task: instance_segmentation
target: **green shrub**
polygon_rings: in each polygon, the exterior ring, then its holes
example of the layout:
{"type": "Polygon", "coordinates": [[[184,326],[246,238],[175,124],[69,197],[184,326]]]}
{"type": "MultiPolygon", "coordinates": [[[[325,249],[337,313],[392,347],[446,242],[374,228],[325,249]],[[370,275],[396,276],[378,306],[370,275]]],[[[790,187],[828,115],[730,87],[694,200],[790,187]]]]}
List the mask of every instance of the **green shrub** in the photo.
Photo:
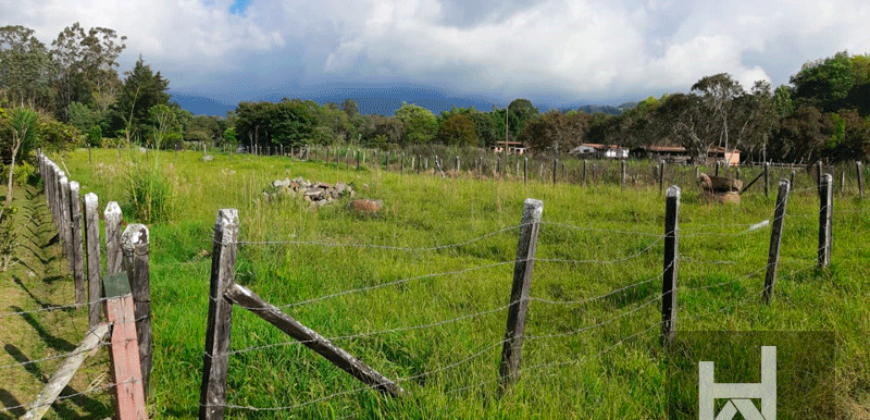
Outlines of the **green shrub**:
{"type": "Polygon", "coordinates": [[[169,179],[161,170],[158,161],[150,161],[146,159],[135,162],[127,172],[127,200],[130,207],[128,211],[135,219],[145,223],[151,223],[167,220],[171,208],[170,204],[172,193],[172,185],[169,179]]]}

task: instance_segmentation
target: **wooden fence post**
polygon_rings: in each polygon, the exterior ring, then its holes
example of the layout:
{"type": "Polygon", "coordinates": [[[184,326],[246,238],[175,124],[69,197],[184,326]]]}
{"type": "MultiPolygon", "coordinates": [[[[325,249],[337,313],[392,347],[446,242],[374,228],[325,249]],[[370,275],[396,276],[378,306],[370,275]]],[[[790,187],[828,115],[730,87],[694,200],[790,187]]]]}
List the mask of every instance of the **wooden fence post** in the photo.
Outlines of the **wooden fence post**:
{"type": "Polygon", "coordinates": [[[658,176],[658,181],[660,189],[660,194],[664,191],[663,189],[664,177],[665,165],[665,161],[661,160],[659,165],[658,176]]]}
{"type": "Polygon", "coordinates": [[[124,269],[128,274],[135,312],[136,326],[142,375],[143,390],[147,399],[150,394],[149,386],[152,364],[151,307],[150,284],[149,249],[149,232],[146,226],[139,224],[129,224],[121,236],[121,245],[124,263],[124,269]]]}
{"type": "Polygon", "coordinates": [[[582,175],[583,183],[586,184],[587,182],[587,160],[583,160],[582,171],[582,175]]]}
{"type": "Polygon", "coordinates": [[[111,200],[104,211],[105,226],[106,244],[106,275],[110,275],[122,271],[121,229],[122,221],[122,212],[117,202],[111,200]]]}
{"type": "Polygon", "coordinates": [[[552,180],[554,185],[557,183],[558,167],[558,159],[553,158],[553,163],[553,173],[552,171],[553,176],[552,180]]]}
{"type": "Polygon", "coordinates": [[[859,197],[863,199],[864,193],[864,187],[863,164],[859,160],[856,164],[856,168],[859,193],[859,197]]]}
{"type": "Polygon", "coordinates": [[[717,160],[715,164],[715,173],[714,175],[718,177],[720,174],[720,161],[717,160]]]}
{"type": "Polygon", "coordinates": [[[75,297],[77,305],[84,305],[85,301],[84,266],[84,262],[82,240],[82,214],[79,199],[80,186],[75,180],[69,183],[69,195],[66,197],[68,201],[70,209],[71,248],[72,252],[71,258],[72,264],[72,270],[75,287],[75,297]]]}
{"type": "Polygon", "coordinates": [[[214,230],[208,316],[203,364],[199,416],[199,420],[218,420],[223,418],[226,401],[226,387],[232,317],[233,303],[224,295],[233,282],[236,257],[239,221],[237,209],[223,209],[218,212],[214,230]]]}
{"type": "Polygon", "coordinates": [[[528,198],[525,200],[521,222],[521,231],[519,239],[511,293],[509,303],[510,304],[501,362],[499,371],[500,377],[500,388],[503,390],[518,379],[528,302],[528,297],[532,278],[538,233],[543,210],[543,201],[528,198]]]}
{"type": "Polygon", "coordinates": [[[763,168],[764,172],[764,192],[766,197],[769,197],[770,181],[769,172],[769,162],[764,162],[763,168]]]}
{"type": "Polygon", "coordinates": [[[528,158],[524,157],[523,160],[523,181],[525,185],[527,183],[528,175],[528,169],[527,171],[528,163],[528,158]]]}
{"type": "Polygon", "coordinates": [[[74,270],[73,261],[71,221],[71,211],[68,198],[70,194],[69,187],[69,182],[66,176],[60,177],[60,192],[58,199],[62,211],[61,224],[61,230],[64,248],[64,253],[68,263],[68,267],[71,274],[74,270]]]}
{"type": "Polygon", "coordinates": [[[790,183],[787,179],[782,179],[779,184],[779,188],[775,210],[770,242],[768,262],[763,295],[765,303],[769,305],[772,299],[775,286],[780,250],[781,240],[784,224],[784,220],[790,187],[790,183]]]}
{"type": "Polygon", "coordinates": [[[790,187],[793,188],[794,188],[795,184],[794,185],[796,172],[793,170],[790,175],[790,187]]]}
{"type": "Polygon", "coordinates": [[[818,268],[824,268],[830,265],[831,260],[832,246],[832,174],[824,174],[820,186],[820,206],[819,229],[818,268]]]}
{"type": "Polygon", "coordinates": [[[625,160],[621,160],[621,180],[620,178],[621,187],[624,189],[626,177],[626,162],[625,160]]]}
{"type": "Polygon", "coordinates": [[[457,175],[459,174],[461,170],[460,163],[460,157],[457,155],[455,158],[455,171],[457,175]]]}
{"type": "Polygon", "coordinates": [[[823,171],[823,165],[821,160],[818,160],[816,166],[816,174],[817,186],[820,190],[821,187],[823,171]]]}
{"type": "Polygon", "coordinates": [[[672,343],[675,337],[676,325],[677,297],[678,251],[679,223],[679,215],[681,191],[678,186],[672,186],[667,190],[666,201],[665,235],[664,246],[664,268],[662,294],[662,322],[661,326],[662,344],[668,346],[672,343]]]}
{"type": "Polygon", "coordinates": [[[98,203],[98,196],[93,193],[88,193],[84,197],[86,244],[87,255],[89,318],[89,325],[92,330],[100,321],[101,317],[101,305],[99,303],[102,296],[102,284],[100,274],[101,269],[99,224],[98,203]]]}
{"type": "Polygon", "coordinates": [[[133,300],[126,272],[120,272],[107,276],[104,280],[104,288],[107,296],[106,305],[107,320],[114,326],[111,335],[111,349],[110,356],[115,384],[117,417],[122,420],[142,420],[147,419],[147,415],[145,403],[145,390],[142,379],[138,345],[136,338],[137,333],[136,329],[133,300]]]}

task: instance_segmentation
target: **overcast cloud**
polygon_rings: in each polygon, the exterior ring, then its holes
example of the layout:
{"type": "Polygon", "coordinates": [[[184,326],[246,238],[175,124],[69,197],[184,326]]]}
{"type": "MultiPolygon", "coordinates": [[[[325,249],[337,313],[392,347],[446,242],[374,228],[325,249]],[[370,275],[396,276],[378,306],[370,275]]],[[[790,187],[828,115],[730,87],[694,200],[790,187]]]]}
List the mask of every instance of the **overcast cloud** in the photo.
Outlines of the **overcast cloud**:
{"type": "Polygon", "coordinates": [[[373,86],[396,83],[442,89],[456,96],[473,95],[502,99],[516,97],[549,97],[555,104],[572,102],[609,103],[618,98],[640,98],[669,91],[685,91],[702,76],[727,71],[748,87],[757,79],[781,85],[805,62],[846,50],[854,54],[870,52],[870,2],[854,0],[726,1],[613,0],[541,1],[401,0],[250,1],[233,5],[233,0],[30,0],[25,7],[20,0],[0,0],[0,25],[18,24],[33,28],[47,45],[65,27],[77,21],[86,27],[101,26],[112,28],[128,38],[121,69],[129,69],[139,54],[171,80],[172,91],[198,94],[232,102],[280,92],[292,97],[340,86],[373,86]]]}

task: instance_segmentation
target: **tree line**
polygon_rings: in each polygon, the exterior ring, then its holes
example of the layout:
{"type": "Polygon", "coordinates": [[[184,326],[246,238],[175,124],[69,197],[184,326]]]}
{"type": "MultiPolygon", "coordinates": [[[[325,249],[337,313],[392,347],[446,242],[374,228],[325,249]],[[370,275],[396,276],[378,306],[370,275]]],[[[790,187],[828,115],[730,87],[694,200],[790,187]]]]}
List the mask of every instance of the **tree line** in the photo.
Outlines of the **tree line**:
{"type": "MultiPolygon", "coordinates": [[[[527,99],[515,99],[506,107],[487,110],[454,107],[437,115],[417,105],[405,103],[392,115],[363,115],[353,99],[323,104],[310,100],[285,98],[277,102],[242,102],[225,116],[194,116],[171,101],[168,80],[139,58],[131,70],[119,73],[117,58],[124,51],[126,38],[107,28],[85,28],[76,23],[64,29],[49,46],[42,44],[31,29],[20,26],[0,27],[0,109],[23,105],[38,111],[38,136],[44,144],[71,144],[112,145],[119,142],[169,148],[183,142],[253,146],[352,145],[387,149],[430,144],[454,146],[488,147],[507,142],[521,142],[537,151],[566,152],[583,142],[634,147],[652,145],[682,145],[701,158],[713,146],[740,150],[750,159],[808,163],[822,158],[834,161],[866,158],[870,149],[870,56],[841,53],[805,64],[786,84],[775,88],[761,80],[746,88],[727,73],[704,76],[684,93],[672,93],[614,107],[585,106],[575,109],[541,111],[527,99]]],[[[9,124],[0,124],[3,161],[9,162],[11,155],[9,124]]],[[[0,119],[9,114],[0,110],[0,119]]]]}

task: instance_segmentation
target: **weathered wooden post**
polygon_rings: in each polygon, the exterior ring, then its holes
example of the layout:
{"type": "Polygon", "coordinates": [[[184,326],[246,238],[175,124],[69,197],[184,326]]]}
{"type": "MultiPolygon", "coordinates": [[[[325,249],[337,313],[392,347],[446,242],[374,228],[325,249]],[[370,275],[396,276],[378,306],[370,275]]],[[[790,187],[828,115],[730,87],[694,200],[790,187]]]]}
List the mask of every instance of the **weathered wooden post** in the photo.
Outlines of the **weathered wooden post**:
{"type": "Polygon", "coordinates": [[[523,160],[523,181],[525,185],[527,182],[528,176],[528,172],[527,168],[528,164],[528,158],[524,157],[523,160]]]}
{"type": "Polygon", "coordinates": [[[666,201],[665,235],[664,246],[664,269],[662,293],[662,320],[661,329],[663,345],[668,346],[672,343],[675,337],[676,325],[677,297],[678,251],[679,223],[679,214],[681,190],[676,186],[672,186],[667,190],[666,201]]]}
{"type": "Polygon", "coordinates": [[[110,358],[112,362],[112,372],[116,386],[116,416],[121,420],[147,420],[145,397],[146,393],[143,380],[137,338],[136,321],[133,299],[126,271],[107,276],[104,280],[104,286],[106,293],[106,307],[107,319],[112,325],[110,358]]]}
{"type": "Polygon", "coordinates": [[[142,375],[143,388],[147,400],[150,393],[149,387],[152,364],[151,303],[150,289],[149,244],[149,232],[146,226],[139,224],[129,224],[121,236],[121,246],[123,254],[123,263],[124,269],[128,274],[133,299],[142,375]]]}
{"type": "Polygon", "coordinates": [[[821,187],[823,172],[823,164],[821,160],[818,160],[816,166],[816,174],[817,186],[820,191],[821,187]]]}
{"type": "Polygon", "coordinates": [[[587,160],[583,160],[582,171],[583,184],[587,184],[587,160]]]}
{"type": "Polygon", "coordinates": [[[70,193],[69,182],[66,176],[60,177],[60,193],[58,199],[62,210],[61,231],[63,241],[65,257],[67,259],[70,272],[72,274],[74,270],[73,261],[72,236],[72,231],[71,210],[69,200],[70,193]]]}
{"type": "Polygon", "coordinates": [[[499,371],[500,377],[500,387],[502,391],[518,379],[528,303],[528,299],[532,278],[538,233],[543,211],[543,201],[529,198],[525,200],[521,222],[521,231],[519,239],[511,293],[509,304],[507,326],[499,371]]]}
{"type": "Polygon", "coordinates": [[[788,180],[782,179],[780,182],[773,222],[769,252],[768,262],[763,295],[765,303],[769,305],[772,299],[775,286],[780,251],[781,239],[783,230],[785,213],[791,184],[788,180]]]}
{"type": "Polygon", "coordinates": [[[715,166],[715,176],[717,176],[717,178],[720,174],[720,161],[716,161],[715,166]]]}
{"type": "Polygon", "coordinates": [[[856,172],[858,184],[859,193],[859,197],[863,199],[864,193],[864,182],[863,169],[863,165],[861,161],[856,161],[856,172]]]}
{"type": "Polygon", "coordinates": [[[763,171],[764,169],[764,188],[765,196],[769,198],[770,181],[769,172],[769,162],[764,162],[763,171]]]}
{"type": "Polygon", "coordinates": [[[457,175],[460,173],[460,158],[458,154],[455,158],[455,171],[457,175]]]}
{"type": "Polygon", "coordinates": [[[218,212],[214,230],[208,316],[203,364],[199,416],[199,420],[218,420],[223,418],[226,401],[226,388],[232,318],[233,304],[224,294],[233,283],[236,258],[239,220],[237,209],[223,209],[218,212]]]}
{"type": "Polygon", "coordinates": [[[625,160],[621,160],[621,176],[620,180],[621,186],[624,189],[626,177],[626,162],[625,160]]]}
{"type": "Polygon", "coordinates": [[[390,156],[390,152],[388,150],[385,154],[385,158],[384,169],[385,171],[389,171],[390,156]]]}
{"type": "Polygon", "coordinates": [[[658,179],[660,190],[660,195],[663,191],[664,177],[665,165],[665,161],[661,159],[658,172],[658,179]]]}
{"type": "Polygon", "coordinates": [[[496,158],[496,176],[500,176],[502,172],[502,168],[501,155],[497,155],[496,158]]]}
{"type": "Polygon", "coordinates": [[[552,181],[554,185],[557,183],[558,167],[558,159],[553,158],[553,170],[552,177],[553,175],[552,181]]]}
{"type": "Polygon", "coordinates": [[[109,202],[104,212],[106,243],[106,275],[110,275],[122,271],[122,255],[121,242],[122,212],[117,202],[109,202]]]}
{"type": "Polygon", "coordinates": [[[89,317],[89,325],[92,330],[100,321],[101,317],[101,312],[99,303],[102,296],[102,285],[100,273],[101,269],[99,223],[98,196],[93,193],[89,193],[84,196],[85,223],[87,257],[89,317]]]}
{"type": "Polygon", "coordinates": [[[82,214],[79,199],[80,186],[75,180],[69,183],[69,193],[67,198],[70,210],[71,249],[72,251],[71,257],[72,269],[75,287],[75,297],[77,305],[85,305],[85,299],[84,268],[84,263],[82,239],[82,214]]]}
{"type": "Polygon", "coordinates": [[[357,149],[356,156],[356,167],[357,171],[359,171],[361,167],[361,153],[359,149],[357,149]]]}
{"type": "Polygon", "coordinates": [[[846,173],[845,169],[841,172],[841,176],[840,189],[841,194],[845,193],[846,173]]]}
{"type": "Polygon", "coordinates": [[[736,179],[740,180],[741,178],[741,170],[740,166],[737,166],[735,169],[735,173],[736,179]]]}
{"type": "Polygon", "coordinates": [[[819,268],[825,268],[829,266],[831,261],[832,247],[832,174],[824,174],[820,186],[820,205],[818,263],[819,268]]]}

